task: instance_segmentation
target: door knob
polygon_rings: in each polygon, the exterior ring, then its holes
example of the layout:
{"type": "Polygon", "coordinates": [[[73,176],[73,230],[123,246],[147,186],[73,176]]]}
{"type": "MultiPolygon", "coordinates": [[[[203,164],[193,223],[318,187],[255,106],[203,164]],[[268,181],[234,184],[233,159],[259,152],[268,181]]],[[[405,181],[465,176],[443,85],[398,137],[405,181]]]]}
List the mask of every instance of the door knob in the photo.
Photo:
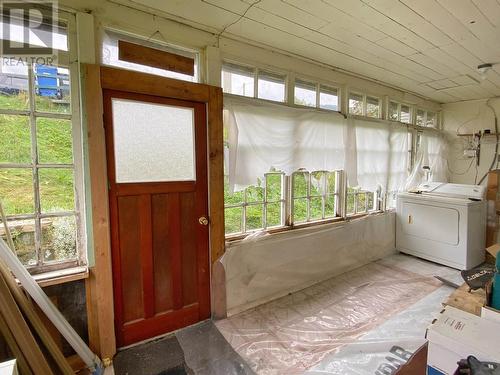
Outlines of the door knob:
{"type": "Polygon", "coordinates": [[[199,223],[202,225],[207,226],[209,224],[209,220],[204,216],[201,216],[199,219],[199,223]]]}

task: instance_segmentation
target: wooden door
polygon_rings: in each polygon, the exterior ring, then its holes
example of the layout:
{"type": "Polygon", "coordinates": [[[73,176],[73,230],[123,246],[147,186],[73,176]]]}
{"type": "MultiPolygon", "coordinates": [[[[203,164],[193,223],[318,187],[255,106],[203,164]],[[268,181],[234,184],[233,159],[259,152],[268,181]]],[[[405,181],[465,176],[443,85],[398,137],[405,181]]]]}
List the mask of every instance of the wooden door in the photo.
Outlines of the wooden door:
{"type": "Polygon", "coordinates": [[[206,108],[203,103],[111,90],[103,90],[105,128],[108,171],[114,294],[115,328],[118,346],[124,346],[189,325],[209,317],[210,311],[209,280],[207,157],[206,108]]]}

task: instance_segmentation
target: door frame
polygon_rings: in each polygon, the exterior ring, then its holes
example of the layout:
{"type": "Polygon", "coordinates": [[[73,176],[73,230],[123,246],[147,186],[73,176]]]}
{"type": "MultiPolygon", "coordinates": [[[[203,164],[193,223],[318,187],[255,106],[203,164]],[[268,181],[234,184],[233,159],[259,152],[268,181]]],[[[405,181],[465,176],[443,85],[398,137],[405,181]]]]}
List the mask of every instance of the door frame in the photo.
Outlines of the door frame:
{"type": "Polygon", "coordinates": [[[209,247],[212,315],[218,311],[225,311],[225,294],[223,270],[218,261],[224,253],[224,204],[223,159],[223,127],[222,120],[223,100],[222,89],[214,86],[171,79],[143,73],[91,64],[81,64],[82,92],[82,105],[83,123],[86,127],[88,147],[87,152],[91,202],[91,212],[92,226],[93,248],[95,265],[89,267],[89,278],[86,283],[89,339],[91,348],[100,355],[106,365],[110,363],[116,351],[116,341],[114,321],[113,288],[108,183],[105,137],[103,117],[103,89],[107,89],[153,95],[198,102],[206,104],[207,113],[208,189],[209,221],[209,247]]]}

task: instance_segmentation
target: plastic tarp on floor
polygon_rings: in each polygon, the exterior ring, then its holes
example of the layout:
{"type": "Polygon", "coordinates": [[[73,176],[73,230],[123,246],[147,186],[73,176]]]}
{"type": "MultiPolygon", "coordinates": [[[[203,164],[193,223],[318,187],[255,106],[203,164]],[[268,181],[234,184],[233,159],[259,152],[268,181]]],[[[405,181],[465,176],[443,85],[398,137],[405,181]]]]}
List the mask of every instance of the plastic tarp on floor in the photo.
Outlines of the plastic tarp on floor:
{"type": "Polygon", "coordinates": [[[442,300],[452,292],[452,288],[443,285],[432,276],[439,275],[458,282],[459,272],[408,256],[394,255],[382,260],[374,262],[279,299],[247,311],[216,323],[218,328],[228,341],[254,371],[260,374],[302,374],[306,372],[312,374],[391,374],[418,348],[425,342],[424,336],[426,327],[439,312],[442,300]]]}
{"type": "Polygon", "coordinates": [[[221,263],[225,266],[226,279],[227,307],[229,315],[234,314],[287,294],[304,288],[386,256],[395,252],[395,212],[387,212],[382,214],[370,215],[355,220],[289,231],[279,234],[268,235],[262,234],[228,246],[221,263]]]}

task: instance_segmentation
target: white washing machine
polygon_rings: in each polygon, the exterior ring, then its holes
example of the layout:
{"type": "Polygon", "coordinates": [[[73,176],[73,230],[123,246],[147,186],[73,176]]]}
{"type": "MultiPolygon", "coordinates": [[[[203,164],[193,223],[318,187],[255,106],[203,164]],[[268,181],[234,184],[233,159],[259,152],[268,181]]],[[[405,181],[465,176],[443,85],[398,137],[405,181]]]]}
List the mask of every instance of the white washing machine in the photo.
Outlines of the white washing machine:
{"type": "Polygon", "coordinates": [[[486,210],[485,190],[484,186],[441,183],[434,182],[421,184],[416,192],[408,192],[397,194],[396,247],[399,251],[462,270],[472,268],[484,262],[485,250],[486,210]]]}

